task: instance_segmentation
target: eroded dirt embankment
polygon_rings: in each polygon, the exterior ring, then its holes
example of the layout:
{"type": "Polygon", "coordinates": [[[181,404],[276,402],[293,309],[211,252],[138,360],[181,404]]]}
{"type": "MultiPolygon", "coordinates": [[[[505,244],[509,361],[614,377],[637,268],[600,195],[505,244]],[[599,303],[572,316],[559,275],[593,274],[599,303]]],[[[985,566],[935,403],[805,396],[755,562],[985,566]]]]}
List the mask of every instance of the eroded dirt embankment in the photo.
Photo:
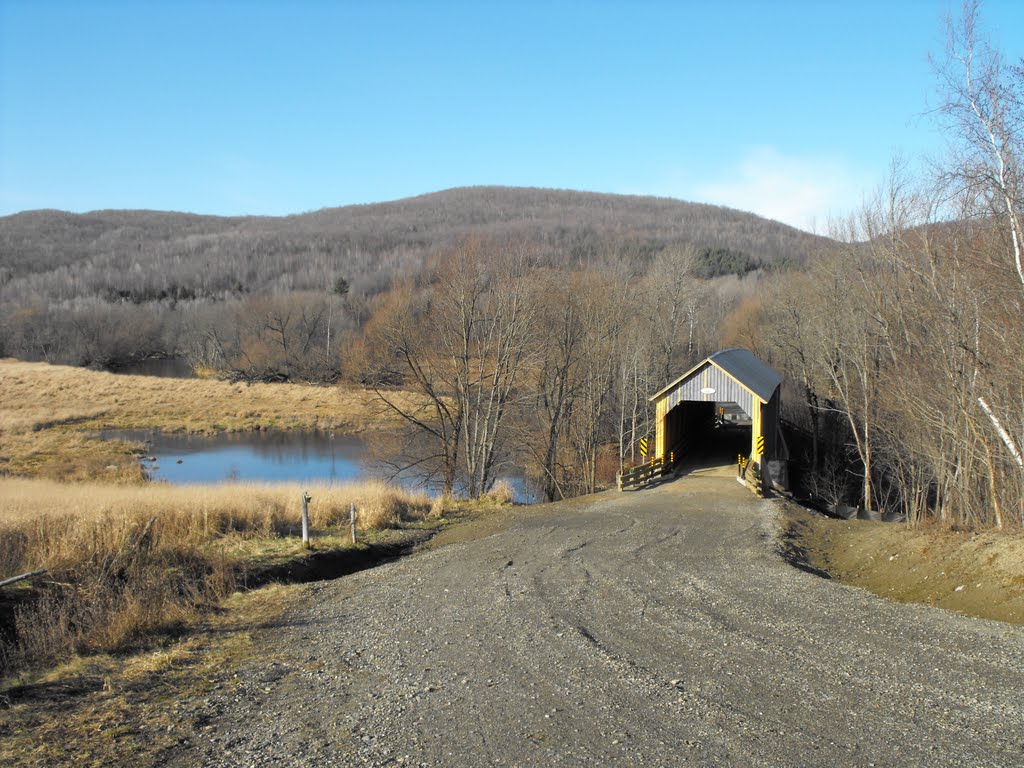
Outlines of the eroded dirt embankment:
{"type": "Polygon", "coordinates": [[[957,532],[933,526],[912,530],[903,525],[853,520],[831,519],[792,504],[786,504],[784,516],[788,543],[793,556],[808,570],[819,571],[838,581],[867,589],[879,595],[903,602],[921,603],[954,611],[967,615],[1024,625],[1024,532],[957,532]]]}

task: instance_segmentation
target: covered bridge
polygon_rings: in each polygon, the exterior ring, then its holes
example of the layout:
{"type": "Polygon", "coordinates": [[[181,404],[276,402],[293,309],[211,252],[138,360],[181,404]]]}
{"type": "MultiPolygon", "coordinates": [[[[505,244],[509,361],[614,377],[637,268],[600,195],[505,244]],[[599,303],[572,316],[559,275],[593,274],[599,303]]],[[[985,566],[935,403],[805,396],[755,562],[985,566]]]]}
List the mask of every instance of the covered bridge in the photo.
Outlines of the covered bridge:
{"type": "Polygon", "coordinates": [[[708,453],[714,446],[719,452],[732,450],[730,460],[739,460],[741,475],[748,483],[756,478],[756,485],[766,487],[773,483],[785,487],[788,452],[779,427],[781,376],[747,350],[733,347],[711,355],[650,398],[656,405],[656,432],[655,455],[674,462],[696,452],[708,453]]]}

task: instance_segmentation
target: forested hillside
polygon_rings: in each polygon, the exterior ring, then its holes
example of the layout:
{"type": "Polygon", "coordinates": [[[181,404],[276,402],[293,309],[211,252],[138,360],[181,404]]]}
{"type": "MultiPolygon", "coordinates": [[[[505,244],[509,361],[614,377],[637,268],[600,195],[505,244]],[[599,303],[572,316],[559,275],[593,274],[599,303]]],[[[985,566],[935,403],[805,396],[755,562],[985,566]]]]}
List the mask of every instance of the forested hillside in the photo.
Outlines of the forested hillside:
{"type": "MultiPolygon", "coordinates": [[[[623,282],[643,276],[660,253],[686,248],[689,274],[735,282],[742,276],[803,264],[825,240],[786,226],[734,210],[667,199],[535,189],[481,187],[450,190],[394,202],[329,209],[286,217],[219,217],[148,211],[101,211],[83,214],[33,210],[0,219],[0,355],[111,368],[152,355],[187,355],[194,364],[250,378],[332,380],[342,368],[338,345],[343,333],[358,332],[374,312],[372,304],[398,284],[430,282],[430,275],[467,237],[528,251],[532,266],[571,271],[612,270],[623,282]]],[[[485,252],[501,260],[500,247],[485,252]]],[[[738,293],[728,288],[726,304],[738,293]]]]}
{"type": "Polygon", "coordinates": [[[477,187],[450,190],[394,202],[327,209],[288,217],[217,217],[149,211],[100,211],[77,215],[58,211],[32,211],[0,218],[0,296],[6,301],[49,301],[96,296],[109,300],[127,299],[136,303],[166,298],[221,297],[228,293],[327,289],[338,274],[344,274],[355,294],[371,295],[389,286],[395,276],[420,270],[426,258],[471,233],[488,239],[528,242],[537,248],[539,259],[552,266],[624,263],[628,269],[643,271],[652,254],[670,245],[690,244],[709,253],[707,275],[804,262],[822,239],[781,224],[735,210],[668,199],[537,189],[477,187]]]}

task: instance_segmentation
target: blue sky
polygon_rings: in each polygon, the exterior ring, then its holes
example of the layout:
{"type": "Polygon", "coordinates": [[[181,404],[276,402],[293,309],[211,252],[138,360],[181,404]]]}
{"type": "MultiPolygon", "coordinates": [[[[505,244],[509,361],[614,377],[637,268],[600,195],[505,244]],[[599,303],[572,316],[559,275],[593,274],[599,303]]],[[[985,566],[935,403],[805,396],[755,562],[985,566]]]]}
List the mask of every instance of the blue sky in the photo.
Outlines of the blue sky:
{"type": "MultiPolygon", "coordinates": [[[[826,218],[853,208],[883,179],[894,152],[912,159],[942,150],[942,140],[926,111],[937,101],[928,55],[941,49],[943,15],[956,6],[946,2],[516,2],[72,2],[0,0],[0,215],[28,209],[151,208],[218,214],[289,214],[331,206],[396,199],[455,186],[501,184],[667,196],[739,207],[807,229],[823,229],[826,218]]],[[[983,6],[983,25],[1011,59],[1021,56],[1024,3],[990,1],[983,6]]]]}

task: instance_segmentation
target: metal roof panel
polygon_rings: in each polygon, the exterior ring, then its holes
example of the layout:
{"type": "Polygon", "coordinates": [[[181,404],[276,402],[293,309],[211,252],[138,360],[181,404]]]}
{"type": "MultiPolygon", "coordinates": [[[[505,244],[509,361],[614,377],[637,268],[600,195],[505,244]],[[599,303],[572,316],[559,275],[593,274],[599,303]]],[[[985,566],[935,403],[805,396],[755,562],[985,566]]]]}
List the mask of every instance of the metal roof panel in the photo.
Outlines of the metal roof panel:
{"type": "Polygon", "coordinates": [[[741,348],[732,348],[717,352],[707,359],[738,380],[765,402],[769,401],[783,380],[775,371],[760,360],[749,351],[741,348]]]}

